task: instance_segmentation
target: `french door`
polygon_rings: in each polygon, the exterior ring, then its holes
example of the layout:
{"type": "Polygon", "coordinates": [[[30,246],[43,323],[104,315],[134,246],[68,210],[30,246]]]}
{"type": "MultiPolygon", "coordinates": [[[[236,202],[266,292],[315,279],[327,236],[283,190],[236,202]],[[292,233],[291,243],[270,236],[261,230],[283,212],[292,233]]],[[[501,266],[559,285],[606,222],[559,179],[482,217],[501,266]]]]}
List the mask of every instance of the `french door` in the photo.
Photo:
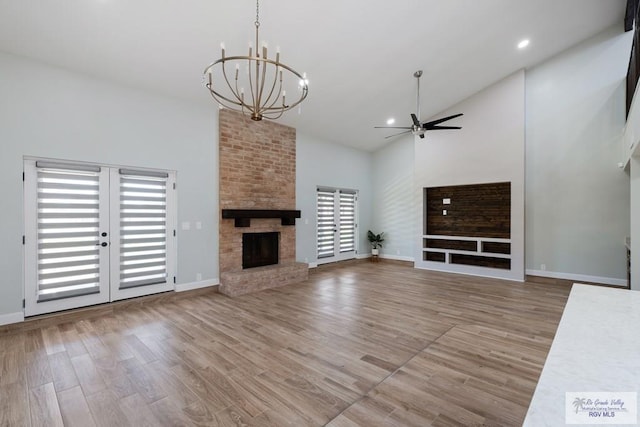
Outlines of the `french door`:
{"type": "Polygon", "coordinates": [[[25,239],[25,315],[29,316],[166,291],[173,289],[175,270],[175,173],[125,169],[95,165],[34,160],[25,160],[24,169],[25,239]]]}
{"type": "Polygon", "coordinates": [[[324,263],[351,259],[355,258],[357,249],[356,245],[357,225],[357,190],[317,187],[317,257],[318,263],[324,263]]]}

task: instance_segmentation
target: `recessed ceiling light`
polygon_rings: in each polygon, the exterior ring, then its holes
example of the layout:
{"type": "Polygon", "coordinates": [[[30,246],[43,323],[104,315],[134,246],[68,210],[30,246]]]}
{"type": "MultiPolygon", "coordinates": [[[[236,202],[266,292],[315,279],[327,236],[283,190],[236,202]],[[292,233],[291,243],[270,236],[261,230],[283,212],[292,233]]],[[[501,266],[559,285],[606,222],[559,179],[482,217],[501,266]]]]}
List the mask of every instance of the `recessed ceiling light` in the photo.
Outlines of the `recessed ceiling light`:
{"type": "Polygon", "coordinates": [[[517,44],[518,49],[523,49],[527,47],[530,43],[530,41],[529,39],[525,39],[521,41],[517,44]]]}
{"type": "Polygon", "coordinates": [[[386,123],[388,124],[386,125],[391,125],[395,123],[395,119],[393,118],[389,118],[386,123]]]}

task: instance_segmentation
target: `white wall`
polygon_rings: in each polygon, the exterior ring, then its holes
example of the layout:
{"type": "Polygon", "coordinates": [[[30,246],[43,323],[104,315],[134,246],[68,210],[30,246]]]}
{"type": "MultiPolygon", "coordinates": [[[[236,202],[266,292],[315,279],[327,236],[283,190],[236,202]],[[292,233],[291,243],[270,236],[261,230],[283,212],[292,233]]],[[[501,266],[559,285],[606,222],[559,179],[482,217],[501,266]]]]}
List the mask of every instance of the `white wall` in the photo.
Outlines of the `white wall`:
{"type": "Polygon", "coordinates": [[[313,264],[317,263],[316,234],[316,190],[319,186],[359,190],[358,209],[359,224],[358,254],[370,253],[370,247],[366,238],[366,231],[371,227],[372,217],[371,154],[366,152],[340,145],[328,143],[297,132],[296,197],[297,209],[301,210],[301,218],[296,221],[296,255],[297,261],[313,264]]]}
{"type": "Polygon", "coordinates": [[[447,124],[463,126],[461,130],[427,132],[425,139],[415,138],[415,191],[416,233],[415,241],[415,267],[523,281],[524,277],[524,160],[525,126],[524,71],[520,71],[441,113],[439,117],[461,112],[465,115],[447,124]],[[511,182],[511,270],[505,270],[423,261],[422,256],[423,212],[423,189],[429,187],[489,183],[493,182],[511,182]]]}
{"type": "Polygon", "coordinates": [[[625,78],[630,51],[631,33],[623,34],[619,28],[607,31],[572,48],[527,72],[526,84],[527,110],[526,179],[526,233],[527,273],[536,275],[587,280],[620,285],[626,284],[626,253],[623,239],[629,235],[629,177],[617,166],[623,159],[620,151],[622,132],[625,121],[625,78]]]}
{"type": "Polygon", "coordinates": [[[640,291],[640,157],[635,156],[630,159],[630,210],[631,217],[630,226],[631,248],[631,289],[640,291]]]}
{"type": "Polygon", "coordinates": [[[415,213],[414,202],[414,136],[410,134],[397,140],[373,154],[372,179],[374,192],[373,207],[374,212],[372,230],[377,233],[385,232],[385,241],[380,253],[382,257],[410,261],[414,260],[415,213]]]}
{"type": "Polygon", "coordinates": [[[26,59],[0,53],[0,177],[3,205],[0,215],[0,233],[3,243],[0,248],[0,321],[14,319],[13,314],[22,313],[23,283],[23,260],[21,239],[23,234],[22,176],[23,155],[120,165],[176,170],[178,186],[178,223],[191,222],[191,231],[178,230],[178,283],[194,283],[199,272],[203,281],[218,281],[218,260],[217,111],[213,102],[209,108],[102,81],[26,59]],[[202,230],[195,230],[194,221],[202,221],[202,230]]]}

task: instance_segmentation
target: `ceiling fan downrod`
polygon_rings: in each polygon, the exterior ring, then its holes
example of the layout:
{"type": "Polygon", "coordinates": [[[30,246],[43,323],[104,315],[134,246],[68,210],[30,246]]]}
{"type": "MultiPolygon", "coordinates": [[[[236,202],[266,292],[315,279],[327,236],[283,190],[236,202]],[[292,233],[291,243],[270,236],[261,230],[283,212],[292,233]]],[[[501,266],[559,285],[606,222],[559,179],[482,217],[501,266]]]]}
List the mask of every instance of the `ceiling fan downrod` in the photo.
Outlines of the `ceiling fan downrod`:
{"type": "Polygon", "coordinates": [[[418,119],[419,121],[421,117],[420,110],[420,78],[423,74],[423,70],[418,70],[413,74],[417,81],[417,98],[416,100],[417,104],[417,108],[416,110],[418,119]]]}

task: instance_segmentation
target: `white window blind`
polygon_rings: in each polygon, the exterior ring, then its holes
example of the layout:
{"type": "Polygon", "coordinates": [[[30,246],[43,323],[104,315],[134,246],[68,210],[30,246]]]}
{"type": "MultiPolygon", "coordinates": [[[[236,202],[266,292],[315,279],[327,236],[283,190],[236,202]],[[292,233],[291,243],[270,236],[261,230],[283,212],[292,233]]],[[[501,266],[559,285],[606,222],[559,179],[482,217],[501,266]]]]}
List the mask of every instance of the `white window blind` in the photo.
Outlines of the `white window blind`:
{"type": "Polygon", "coordinates": [[[92,168],[60,169],[61,165],[38,163],[37,176],[37,302],[90,294],[99,292],[100,265],[99,260],[99,171],[100,167],[92,168]]]}
{"type": "Polygon", "coordinates": [[[333,256],[335,252],[334,234],[336,226],[334,213],[335,205],[334,191],[330,191],[319,189],[317,191],[317,257],[320,258],[333,256]]]}
{"type": "Polygon", "coordinates": [[[168,173],[141,172],[120,169],[120,289],[164,283],[167,281],[167,189],[168,173]]]}
{"type": "Polygon", "coordinates": [[[355,251],[355,232],[356,220],[355,215],[356,193],[352,191],[344,190],[339,190],[339,198],[340,220],[339,237],[340,251],[341,253],[355,251]]]}

